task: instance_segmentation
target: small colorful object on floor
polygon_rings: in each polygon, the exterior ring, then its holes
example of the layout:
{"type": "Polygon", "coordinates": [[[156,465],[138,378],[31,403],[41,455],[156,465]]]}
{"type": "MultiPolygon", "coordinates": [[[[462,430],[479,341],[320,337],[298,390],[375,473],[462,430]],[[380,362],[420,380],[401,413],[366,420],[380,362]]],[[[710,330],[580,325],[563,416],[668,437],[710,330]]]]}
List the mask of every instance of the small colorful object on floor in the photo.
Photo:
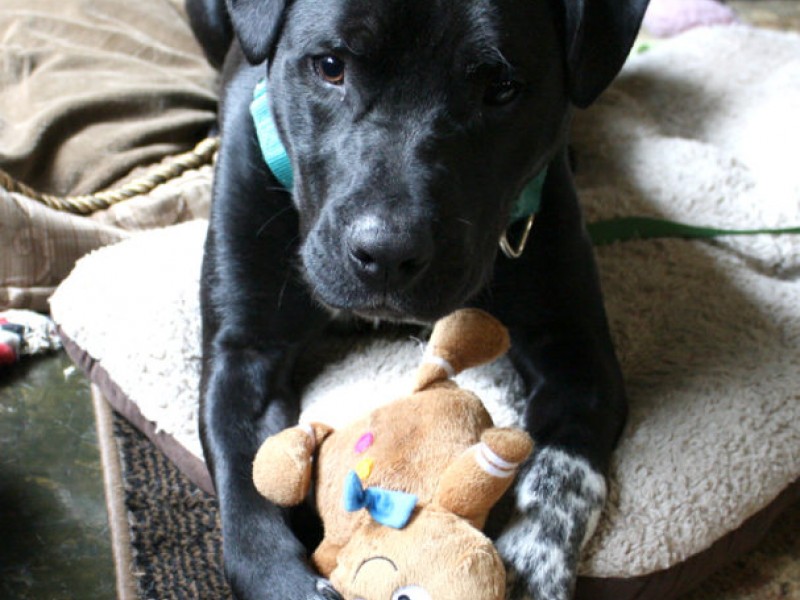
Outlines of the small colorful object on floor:
{"type": "Polygon", "coordinates": [[[62,347],[55,325],[49,317],[32,311],[24,310],[9,310],[0,312],[0,367],[9,366],[19,361],[21,357],[56,350],[62,347]]]}
{"type": "Polygon", "coordinates": [[[707,26],[728,25],[739,22],[738,16],[734,10],[718,0],[651,0],[643,21],[644,27],[651,35],[662,38],[671,37],[696,27],[707,26]]]}

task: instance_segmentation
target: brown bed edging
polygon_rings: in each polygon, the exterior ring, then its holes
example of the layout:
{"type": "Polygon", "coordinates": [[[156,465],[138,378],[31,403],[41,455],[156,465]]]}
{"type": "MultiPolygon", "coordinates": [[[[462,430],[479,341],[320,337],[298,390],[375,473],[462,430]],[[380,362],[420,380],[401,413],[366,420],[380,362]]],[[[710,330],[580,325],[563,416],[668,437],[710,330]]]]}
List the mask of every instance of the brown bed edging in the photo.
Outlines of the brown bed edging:
{"type": "Polygon", "coordinates": [[[714,573],[737,558],[754,549],[762,540],[779,515],[800,500],[800,478],[787,486],[772,502],[750,517],[736,529],[718,539],[708,548],[666,569],[639,576],[619,578],[579,577],[576,586],[575,600],[675,600],[699,585],[714,573]]]}
{"type": "Polygon", "coordinates": [[[215,494],[214,487],[205,462],[190,452],[171,435],[162,431],[157,431],[155,423],[145,418],[138,407],[119,387],[100,363],[92,357],[59,328],[59,333],[64,347],[69,356],[99,390],[110,405],[150,439],[193,483],[209,494],[215,494]]]}
{"type": "Polygon", "coordinates": [[[117,596],[118,600],[138,600],[139,596],[134,578],[134,565],[131,547],[130,528],[124,498],[124,485],[119,453],[113,433],[113,425],[111,408],[96,385],[92,384],[91,394],[95,415],[98,443],[103,471],[104,487],[115,573],[117,596]]]}

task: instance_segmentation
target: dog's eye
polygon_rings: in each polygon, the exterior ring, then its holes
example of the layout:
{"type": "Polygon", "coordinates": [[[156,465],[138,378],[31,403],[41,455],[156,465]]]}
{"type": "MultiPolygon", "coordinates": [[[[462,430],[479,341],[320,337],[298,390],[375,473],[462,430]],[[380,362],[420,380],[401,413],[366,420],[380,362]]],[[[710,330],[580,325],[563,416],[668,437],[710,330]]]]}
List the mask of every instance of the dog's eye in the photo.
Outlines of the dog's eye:
{"type": "Polygon", "coordinates": [[[508,104],[518,96],[523,88],[520,82],[508,79],[494,82],[489,85],[486,90],[484,96],[484,103],[491,106],[500,106],[508,104]]]}
{"type": "Polygon", "coordinates": [[[314,58],[314,62],[315,70],[320,77],[328,83],[335,85],[340,85],[344,82],[345,74],[345,64],[343,60],[333,55],[325,55],[314,58]]]}

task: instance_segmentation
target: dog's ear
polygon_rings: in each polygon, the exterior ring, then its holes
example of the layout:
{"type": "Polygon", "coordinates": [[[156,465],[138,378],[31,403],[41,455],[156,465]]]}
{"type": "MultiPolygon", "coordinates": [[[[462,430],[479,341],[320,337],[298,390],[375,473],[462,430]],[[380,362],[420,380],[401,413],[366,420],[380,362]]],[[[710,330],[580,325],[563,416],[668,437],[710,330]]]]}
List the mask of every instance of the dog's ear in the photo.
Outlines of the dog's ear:
{"type": "Polygon", "coordinates": [[[567,60],[571,101],[577,106],[584,108],[593,102],[610,83],[622,67],[637,36],[648,0],[562,0],[565,20],[567,60]]]}
{"type": "Polygon", "coordinates": [[[266,60],[270,53],[283,23],[283,17],[289,1],[285,0],[226,0],[228,10],[233,27],[245,56],[251,64],[258,64],[266,60]]]}

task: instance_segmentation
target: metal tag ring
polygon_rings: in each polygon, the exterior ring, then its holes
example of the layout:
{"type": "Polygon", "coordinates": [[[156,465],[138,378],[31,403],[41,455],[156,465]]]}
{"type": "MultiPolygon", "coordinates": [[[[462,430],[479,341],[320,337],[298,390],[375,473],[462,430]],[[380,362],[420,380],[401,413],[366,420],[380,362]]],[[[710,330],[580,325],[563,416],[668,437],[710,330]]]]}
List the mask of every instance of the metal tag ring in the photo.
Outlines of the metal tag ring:
{"type": "Polygon", "coordinates": [[[505,256],[510,259],[518,259],[523,253],[527,244],[532,227],[535,219],[535,215],[531,214],[526,221],[525,226],[519,241],[515,247],[512,246],[509,241],[507,236],[508,230],[504,231],[499,242],[500,248],[505,256]]]}

